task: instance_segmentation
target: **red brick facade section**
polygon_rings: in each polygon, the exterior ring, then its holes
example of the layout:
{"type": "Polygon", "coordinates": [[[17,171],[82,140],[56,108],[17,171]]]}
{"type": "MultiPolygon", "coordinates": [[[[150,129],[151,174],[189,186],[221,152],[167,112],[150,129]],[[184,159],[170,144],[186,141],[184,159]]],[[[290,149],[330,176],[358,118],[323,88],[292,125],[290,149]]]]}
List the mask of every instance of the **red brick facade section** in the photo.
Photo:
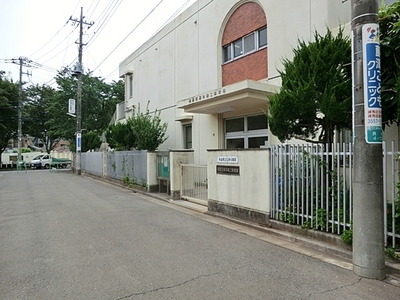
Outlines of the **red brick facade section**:
{"type": "Polygon", "coordinates": [[[226,26],[224,32],[222,40],[222,47],[264,26],[267,24],[266,17],[262,8],[256,3],[252,2],[248,2],[240,6],[232,15],[228,21],[226,26]]]}
{"type": "Polygon", "coordinates": [[[222,66],[222,86],[225,86],[248,79],[256,81],[267,78],[268,76],[267,53],[268,49],[264,48],[254,53],[233,61],[222,66]]]}
{"type": "MultiPolygon", "coordinates": [[[[222,67],[222,86],[228,85],[248,79],[257,81],[268,77],[268,51],[266,47],[254,53],[242,57],[225,64],[222,67]]],[[[266,25],[266,17],[262,8],[257,3],[249,2],[240,6],[232,15],[228,21],[224,31],[221,46],[224,46],[250,33],[261,28],[266,25]]]]}

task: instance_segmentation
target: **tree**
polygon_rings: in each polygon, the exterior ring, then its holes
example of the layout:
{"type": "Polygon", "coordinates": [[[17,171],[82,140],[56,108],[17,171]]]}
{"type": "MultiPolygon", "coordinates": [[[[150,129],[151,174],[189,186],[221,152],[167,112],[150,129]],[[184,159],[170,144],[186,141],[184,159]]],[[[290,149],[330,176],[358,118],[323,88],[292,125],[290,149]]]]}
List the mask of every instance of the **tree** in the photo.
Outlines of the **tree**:
{"type": "Polygon", "coordinates": [[[27,88],[25,92],[26,96],[24,107],[24,132],[43,141],[47,153],[51,152],[60,140],[63,132],[58,126],[54,126],[54,119],[59,119],[61,112],[53,105],[57,98],[57,93],[55,89],[45,85],[40,86],[38,85],[32,85],[27,88]]]}
{"type": "Polygon", "coordinates": [[[18,84],[11,82],[4,78],[4,71],[0,71],[0,163],[1,161],[1,155],[6,148],[10,139],[15,138],[17,134],[18,122],[18,105],[19,89],[18,84]]]}
{"type": "Polygon", "coordinates": [[[135,137],[132,130],[130,125],[131,121],[128,119],[127,123],[119,123],[110,125],[106,132],[106,139],[108,143],[111,148],[115,148],[117,150],[129,150],[135,147],[135,137]]]}
{"type": "Polygon", "coordinates": [[[100,133],[106,130],[115,111],[116,105],[124,100],[124,94],[120,94],[121,85],[124,92],[124,86],[122,81],[116,82],[115,81],[111,84],[104,83],[104,80],[98,77],[93,77],[90,73],[82,76],[82,127],[90,131],[96,131],[100,133]]]}
{"type": "Polygon", "coordinates": [[[95,132],[86,132],[82,134],[82,152],[86,152],[92,150],[94,150],[100,148],[101,144],[101,140],[99,135],[95,132]]]}
{"type": "Polygon", "coordinates": [[[381,54],[381,93],[383,126],[392,124],[394,122],[399,123],[400,117],[400,1],[397,1],[390,6],[385,5],[380,8],[379,13],[380,40],[381,54]]]}
{"type": "Polygon", "coordinates": [[[294,56],[292,60],[283,59],[283,71],[279,71],[282,81],[282,86],[280,92],[270,98],[269,107],[269,124],[271,132],[283,141],[293,138],[301,139],[313,143],[318,134],[318,142],[325,143],[333,143],[334,130],[340,130],[344,128],[351,128],[352,121],[351,107],[352,103],[351,82],[351,44],[349,38],[343,34],[343,29],[340,29],[335,38],[332,33],[328,28],[326,35],[322,36],[315,31],[314,41],[307,43],[299,40],[299,45],[293,50],[294,56]]]}
{"type": "MultiPolygon", "coordinates": [[[[70,141],[70,150],[75,151],[76,127],[76,119],[67,113],[69,99],[76,99],[77,95],[77,83],[76,79],[66,73],[60,72],[56,77],[57,88],[55,89],[45,85],[41,86],[37,85],[26,88],[27,99],[24,111],[26,123],[26,132],[33,136],[42,139],[45,143],[48,154],[61,139],[70,141]]],[[[115,110],[116,104],[124,100],[124,83],[121,81],[109,83],[105,83],[103,79],[91,76],[91,73],[82,75],[82,94],[81,103],[82,129],[87,131],[82,137],[82,146],[88,145],[89,149],[93,149],[99,140],[99,136],[106,130],[115,110]],[[90,138],[87,144],[84,140],[85,137],[90,138]]]]}
{"type": "Polygon", "coordinates": [[[167,127],[168,123],[161,123],[160,112],[156,110],[152,117],[148,108],[149,102],[146,109],[146,113],[142,113],[138,105],[138,111],[134,113],[134,116],[126,121],[131,128],[135,139],[136,145],[135,144],[136,149],[143,150],[154,151],[167,139],[166,134],[167,127]]]}

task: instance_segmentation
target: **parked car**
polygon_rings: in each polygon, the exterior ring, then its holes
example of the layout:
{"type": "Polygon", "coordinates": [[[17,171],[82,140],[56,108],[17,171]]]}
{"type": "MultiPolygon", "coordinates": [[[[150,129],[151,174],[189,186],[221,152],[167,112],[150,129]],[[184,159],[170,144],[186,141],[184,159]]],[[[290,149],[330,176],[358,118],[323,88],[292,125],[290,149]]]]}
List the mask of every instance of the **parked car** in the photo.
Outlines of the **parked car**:
{"type": "Polygon", "coordinates": [[[66,168],[70,163],[71,165],[71,160],[66,158],[55,158],[53,157],[49,154],[42,154],[44,155],[39,155],[34,158],[29,164],[30,169],[31,168],[42,169],[40,168],[49,169],[50,167],[61,168],[66,168]]]}
{"type": "Polygon", "coordinates": [[[43,154],[41,155],[39,155],[33,158],[28,164],[29,167],[32,168],[40,169],[42,165],[41,162],[41,158],[45,155],[43,154]]]}

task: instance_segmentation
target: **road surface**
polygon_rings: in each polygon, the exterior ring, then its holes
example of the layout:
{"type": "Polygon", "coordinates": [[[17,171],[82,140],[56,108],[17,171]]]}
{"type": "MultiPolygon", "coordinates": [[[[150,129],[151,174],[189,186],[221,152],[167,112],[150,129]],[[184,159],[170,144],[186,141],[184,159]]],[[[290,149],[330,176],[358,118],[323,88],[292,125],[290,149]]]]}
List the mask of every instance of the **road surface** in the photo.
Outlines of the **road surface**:
{"type": "Polygon", "coordinates": [[[180,207],[97,180],[65,171],[34,170],[26,172],[0,172],[0,300],[29,299],[240,299],[400,299],[400,288],[381,281],[362,279],[350,271],[271,244],[264,240],[249,236],[200,218],[197,212],[186,212],[180,207]]]}

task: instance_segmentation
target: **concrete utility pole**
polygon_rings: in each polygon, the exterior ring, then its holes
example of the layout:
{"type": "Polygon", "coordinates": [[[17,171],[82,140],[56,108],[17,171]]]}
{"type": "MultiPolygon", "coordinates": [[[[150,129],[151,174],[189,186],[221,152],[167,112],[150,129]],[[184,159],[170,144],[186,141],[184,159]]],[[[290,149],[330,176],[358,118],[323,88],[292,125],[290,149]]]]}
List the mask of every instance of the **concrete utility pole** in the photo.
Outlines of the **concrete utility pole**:
{"type": "Polygon", "coordinates": [[[78,76],[77,99],[77,110],[76,119],[77,123],[76,138],[76,158],[75,167],[77,175],[81,175],[81,139],[82,131],[81,124],[82,126],[81,117],[81,107],[82,85],[82,74],[83,70],[82,65],[82,50],[84,45],[82,40],[83,34],[83,24],[88,25],[89,29],[95,22],[88,23],[83,20],[83,7],[81,7],[80,20],[70,18],[71,21],[75,22],[79,22],[80,29],[79,34],[79,43],[78,58],[78,62],[75,66],[73,72],[73,76],[78,76]]]}
{"type": "Polygon", "coordinates": [[[12,63],[19,64],[20,69],[19,72],[19,86],[18,107],[18,128],[17,132],[18,138],[18,145],[17,164],[17,168],[19,167],[19,163],[22,159],[21,151],[22,145],[22,85],[23,87],[22,79],[22,75],[24,74],[29,75],[29,73],[23,73],[22,68],[23,66],[27,66],[30,67],[32,62],[32,61],[25,57],[20,57],[17,59],[12,59],[12,63]]]}
{"type": "Polygon", "coordinates": [[[362,277],[383,280],[385,276],[385,248],[383,202],[383,171],[382,148],[382,118],[380,94],[380,52],[378,18],[378,0],[352,0],[352,38],[353,88],[353,122],[355,139],[354,140],[354,170],[353,193],[354,197],[353,208],[353,269],[356,274],[362,277]]]}
{"type": "Polygon", "coordinates": [[[19,71],[19,88],[18,107],[18,151],[17,164],[17,168],[19,167],[19,163],[22,159],[21,158],[22,138],[22,70],[23,60],[21,56],[19,59],[20,70],[19,71]]]}

